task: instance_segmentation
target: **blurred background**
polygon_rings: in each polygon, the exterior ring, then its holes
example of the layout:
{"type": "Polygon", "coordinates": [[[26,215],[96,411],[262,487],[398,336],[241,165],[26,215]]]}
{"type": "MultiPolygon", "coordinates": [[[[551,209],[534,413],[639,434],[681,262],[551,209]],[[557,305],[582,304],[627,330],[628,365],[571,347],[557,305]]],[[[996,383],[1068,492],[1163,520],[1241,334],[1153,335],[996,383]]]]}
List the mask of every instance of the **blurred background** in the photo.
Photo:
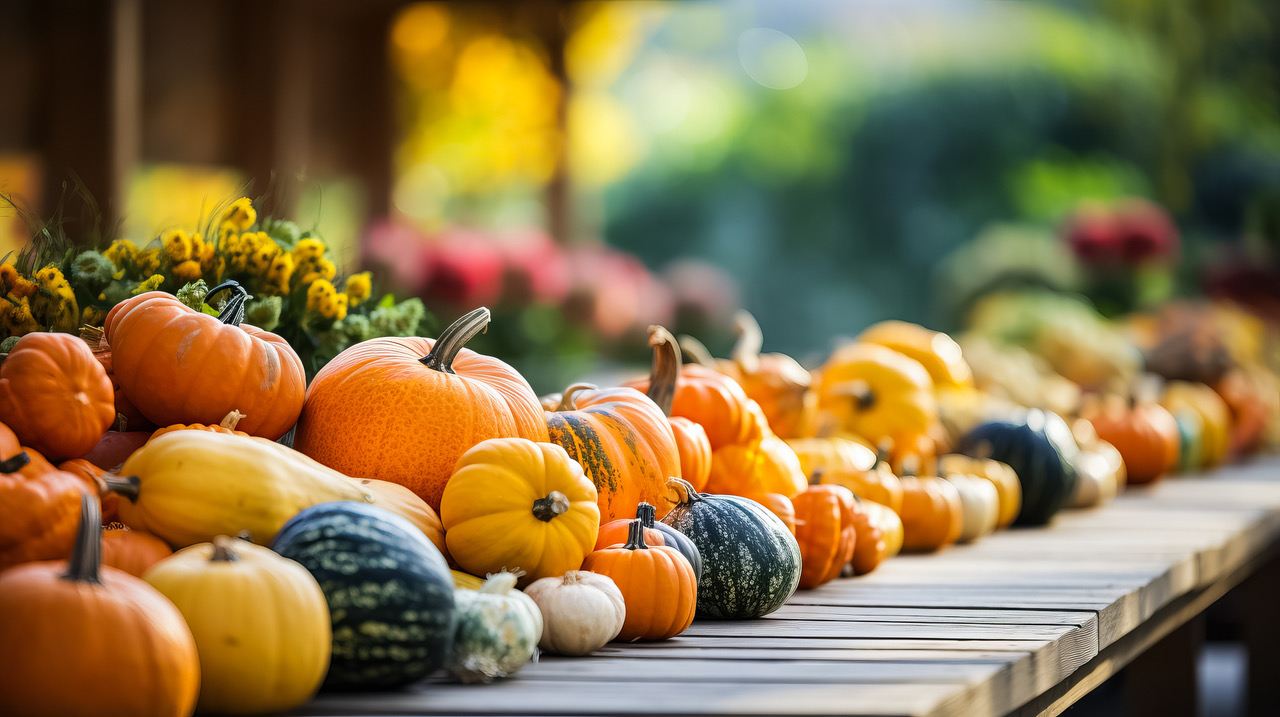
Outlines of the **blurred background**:
{"type": "MultiPolygon", "coordinates": [[[[389,0],[2,0],[0,62],[7,70],[0,120],[0,190],[40,217],[67,201],[71,172],[91,192],[105,225],[140,244],[242,192],[324,236],[343,274],[368,268],[396,294],[423,296],[433,328],[477,304],[493,305],[499,316],[482,346],[515,362],[542,392],[607,360],[645,362],[644,327],[657,322],[700,337],[719,356],[733,343],[729,317],[739,305],[755,313],[769,350],[789,352],[812,365],[838,338],[890,317],[956,330],[974,299],[1002,282],[1042,284],[1086,294],[1104,315],[1175,297],[1225,292],[1274,311],[1280,216],[1280,5],[1262,0],[1169,3],[1140,0],[1063,0],[1041,3],[915,0],[684,2],[397,2],[389,0]],[[1158,263],[1088,271],[1093,214],[1129,211],[1158,263]]],[[[23,246],[29,231],[12,212],[0,216],[0,255],[23,246]]]]}

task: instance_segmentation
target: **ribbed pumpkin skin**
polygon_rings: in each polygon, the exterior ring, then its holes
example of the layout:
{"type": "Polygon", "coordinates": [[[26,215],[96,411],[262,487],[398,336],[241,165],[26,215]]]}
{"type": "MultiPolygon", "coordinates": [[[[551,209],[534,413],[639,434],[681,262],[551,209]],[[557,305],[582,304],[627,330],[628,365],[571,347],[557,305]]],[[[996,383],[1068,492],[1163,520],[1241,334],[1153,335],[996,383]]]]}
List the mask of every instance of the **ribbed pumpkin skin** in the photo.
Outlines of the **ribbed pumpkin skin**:
{"type": "Polygon", "coordinates": [[[246,324],[231,326],[212,316],[192,310],[165,292],[147,292],[117,305],[107,316],[103,332],[112,349],[113,373],[128,399],[150,420],[160,426],[191,423],[216,424],[235,408],[247,414],[237,428],[247,433],[275,441],[292,428],[302,408],[306,382],[302,361],[283,337],[246,324]]]}
{"type": "Polygon", "coordinates": [[[712,450],[705,430],[701,425],[682,417],[670,417],[668,420],[674,435],[680,462],[681,477],[689,482],[699,492],[705,488],[711,470],[712,450]]]}
{"type": "Polygon", "coordinates": [[[702,577],[698,582],[698,617],[721,619],[747,619],[759,617],[775,611],[794,593],[798,585],[802,566],[799,545],[781,520],[755,501],[735,496],[692,493],[663,518],[664,522],[687,536],[698,549],[703,561],[702,577]]]}
{"type": "MultiPolygon", "coordinates": [[[[700,554],[696,546],[683,534],[663,522],[653,522],[651,526],[638,511],[636,518],[641,519],[645,527],[645,541],[649,546],[660,545],[673,548],[683,555],[690,564],[696,577],[701,577],[702,563],[700,554]]],[[[627,544],[628,530],[631,520],[620,519],[601,525],[594,549],[598,551],[617,545],[627,544]]]]}
{"type": "MultiPolygon", "coordinates": [[[[0,570],[19,563],[66,558],[70,555],[77,530],[81,497],[87,490],[81,479],[74,475],[54,469],[35,449],[26,449],[32,462],[14,474],[0,474],[0,504],[3,508],[5,519],[0,522],[0,570]]],[[[8,434],[2,440],[12,434],[0,422],[0,433],[8,434]]]]}
{"type": "Polygon", "coordinates": [[[453,374],[435,370],[418,361],[432,352],[435,340],[423,338],[377,338],[354,345],[329,362],[312,381],[294,439],[294,448],[345,474],[396,482],[410,488],[439,513],[441,496],[459,458],[472,447],[490,438],[519,437],[542,443],[548,440],[543,410],[533,389],[513,368],[499,360],[463,348],[452,363],[453,374]]]}
{"type": "Polygon", "coordinates": [[[673,431],[661,409],[642,393],[630,388],[596,390],[569,388],[561,405],[564,409],[545,413],[550,441],[564,448],[596,485],[601,521],[633,517],[639,503],[646,502],[655,506],[658,517],[664,516],[673,504],[665,485],[669,477],[680,477],[681,465],[673,431]]]}
{"type": "Polygon", "coordinates": [[[856,546],[857,532],[855,517],[855,496],[843,486],[827,485],[814,485],[792,498],[796,514],[796,537],[800,547],[802,559],[802,571],[799,584],[801,588],[812,589],[839,577],[843,567],[853,559],[856,546]]]}
{"type": "Polygon", "coordinates": [[[1077,476],[1069,456],[1078,450],[1068,426],[1056,414],[1033,409],[1020,421],[995,421],[980,425],[968,434],[961,443],[960,452],[972,456],[983,456],[1009,465],[1018,476],[1022,491],[1022,505],[1014,525],[1045,525],[1069,501],[1074,491],[1077,476]]]}
{"type": "Polygon", "coordinates": [[[22,337],[0,366],[0,420],[12,428],[22,443],[38,450],[55,462],[82,456],[94,446],[115,420],[114,397],[106,372],[85,343],[78,338],[67,334],[36,332],[22,337]]]}
{"type": "Polygon", "coordinates": [[[794,451],[781,439],[770,434],[758,440],[743,444],[734,444],[717,449],[713,454],[711,470],[706,489],[712,493],[747,496],[764,493],[775,493],[790,497],[805,489],[807,481],[794,451]]]}
{"type": "Polygon", "coordinates": [[[280,530],[270,548],[304,566],[320,584],[329,606],[332,622],[333,647],[329,671],[322,690],[368,690],[389,689],[415,682],[442,666],[452,646],[456,624],[453,578],[443,557],[420,531],[403,519],[384,510],[358,503],[340,502],[317,505],[300,512],[280,530]]]}

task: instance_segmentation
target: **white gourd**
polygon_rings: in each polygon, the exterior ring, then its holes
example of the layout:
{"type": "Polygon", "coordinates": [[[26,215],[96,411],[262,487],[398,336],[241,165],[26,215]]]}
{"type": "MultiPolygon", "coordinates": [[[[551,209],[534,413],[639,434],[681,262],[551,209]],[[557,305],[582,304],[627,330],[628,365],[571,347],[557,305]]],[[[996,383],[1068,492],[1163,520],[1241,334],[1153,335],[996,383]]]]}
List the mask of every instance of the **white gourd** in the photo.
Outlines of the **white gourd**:
{"type": "Polygon", "coordinates": [[[535,581],[526,588],[525,594],[533,599],[542,612],[544,627],[540,648],[549,653],[564,655],[585,655],[605,645],[619,634],[625,619],[625,606],[622,594],[609,577],[586,571],[570,571],[561,577],[548,577],[535,581]]]}
{"type": "Polygon", "coordinates": [[[958,474],[946,477],[957,489],[960,495],[962,507],[962,527],[958,542],[968,542],[995,531],[999,509],[999,497],[994,484],[985,479],[970,475],[958,474]]]}

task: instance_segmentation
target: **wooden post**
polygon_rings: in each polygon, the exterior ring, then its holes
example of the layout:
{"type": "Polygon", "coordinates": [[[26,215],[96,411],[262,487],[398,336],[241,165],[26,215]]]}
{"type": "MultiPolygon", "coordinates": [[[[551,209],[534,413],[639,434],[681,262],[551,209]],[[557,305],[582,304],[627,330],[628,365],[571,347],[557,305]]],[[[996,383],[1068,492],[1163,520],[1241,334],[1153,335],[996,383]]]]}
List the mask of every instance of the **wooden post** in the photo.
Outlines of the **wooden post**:
{"type": "Polygon", "coordinates": [[[140,157],[142,133],[142,65],[143,40],[142,35],[142,0],[114,0],[112,21],[111,108],[111,134],[110,175],[112,196],[99,198],[110,201],[112,222],[123,212],[130,176],[140,157]]]}
{"type": "Polygon", "coordinates": [[[1241,586],[1244,608],[1242,631],[1248,656],[1248,688],[1247,695],[1248,715],[1275,715],[1280,705],[1280,639],[1280,557],[1265,564],[1241,586]]]}
{"type": "Polygon", "coordinates": [[[548,54],[550,71],[560,85],[560,91],[557,101],[556,122],[560,137],[557,153],[556,169],[545,190],[545,199],[547,206],[547,224],[550,235],[562,244],[570,241],[573,229],[571,222],[571,188],[569,179],[568,132],[568,99],[571,88],[565,58],[567,40],[568,0],[553,0],[547,3],[546,17],[541,26],[541,34],[548,54]]]}
{"type": "Polygon", "coordinates": [[[1172,715],[1195,715],[1198,709],[1197,659],[1204,634],[1204,615],[1200,614],[1172,632],[1130,663],[1122,673],[1126,707],[1125,714],[1135,717],[1168,717],[1172,715]]]}

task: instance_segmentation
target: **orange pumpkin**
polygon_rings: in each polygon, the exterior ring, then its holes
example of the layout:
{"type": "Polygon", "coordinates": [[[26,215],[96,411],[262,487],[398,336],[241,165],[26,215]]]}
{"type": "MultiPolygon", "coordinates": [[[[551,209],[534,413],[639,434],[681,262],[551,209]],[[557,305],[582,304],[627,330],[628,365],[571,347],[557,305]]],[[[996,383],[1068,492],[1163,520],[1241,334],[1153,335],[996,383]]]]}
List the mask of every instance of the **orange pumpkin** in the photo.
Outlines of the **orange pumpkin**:
{"type": "Polygon", "coordinates": [[[245,418],[245,414],[233,409],[217,424],[212,425],[195,423],[186,425],[177,424],[158,429],[151,434],[150,440],[170,432],[181,430],[200,430],[210,432],[247,436],[251,435],[243,431],[236,430],[239,421],[245,418]]]}
{"type": "Polygon", "coordinates": [[[811,485],[792,499],[796,514],[796,537],[801,550],[802,566],[799,587],[807,589],[815,588],[839,576],[842,569],[854,556],[857,538],[854,505],[855,497],[848,489],[837,485],[811,485]]]}
{"type": "Polygon", "coordinates": [[[147,292],[119,304],[107,314],[104,331],[112,350],[113,371],[128,399],[151,421],[162,426],[189,423],[215,424],[235,408],[248,415],[238,427],[251,435],[277,440],[292,428],[302,408],[306,379],[301,360],[282,336],[241,323],[247,292],[237,282],[229,281],[209,291],[208,297],[228,288],[235,294],[217,318],[194,310],[164,292],[147,292]]]}
{"type": "Polygon", "coordinates": [[[116,417],[114,425],[116,430],[124,432],[130,430],[138,431],[153,430],[157,427],[143,415],[129,400],[122,390],[113,370],[112,352],[101,328],[86,326],[80,330],[80,336],[103,367],[111,383],[116,417]]]}
{"type": "Polygon", "coordinates": [[[812,434],[816,428],[817,394],[811,390],[811,374],[792,357],[778,353],[761,354],[763,338],[759,325],[751,314],[744,310],[737,313],[735,320],[738,337],[729,362],[716,362],[721,369],[741,385],[747,396],[759,404],[772,431],[781,438],[792,438],[812,434]]]}
{"type": "Polygon", "coordinates": [[[102,493],[102,479],[105,471],[85,459],[73,459],[57,465],[58,470],[72,474],[80,478],[90,492],[100,495],[102,520],[105,525],[119,521],[118,507],[120,498],[118,494],[111,492],[102,493]]]}
{"type": "Polygon", "coordinates": [[[70,555],[79,520],[81,496],[89,493],[81,479],[74,475],[57,470],[34,449],[21,449],[15,435],[4,423],[0,423],[0,476],[0,506],[4,506],[4,520],[0,520],[0,570],[24,562],[65,558],[70,555]]]}
{"type": "Polygon", "coordinates": [[[884,455],[880,455],[858,442],[842,437],[793,439],[787,443],[795,450],[805,475],[819,474],[821,483],[842,485],[857,495],[887,506],[896,511],[901,509],[902,499],[902,488],[898,478],[889,467],[884,455]]]}
{"type": "Polygon", "coordinates": [[[705,488],[711,467],[712,451],[705,429],[699,424],[687,418],[670,415],[677,381],[681,371],[681,361],[680,352],[675,340],[667,330],[660,326],[650,326],[649,331],[649,344],[653,349],[653,363],[645,394],[661,409],[671,426],[680,460],[681,477],[700,491],[705,488]]]}
{"type": "Polygon", "coordinates": [[[956,542],[960,535],[963,522],[962,504],[957,488],[947,480],[936,477],[904,476],[901,480],[903,491],[903,506],[900,514],[904,533],[904,549],[912,551],[932,551],[956,542]]]}
{"type": "Polygon", "coordinates": [[[105,371],[84,342],[69,334],[36,332],[22,336],[0,367],[0,420],[12,428],[22,443],[38,450],[56,461],[79,457],[88,452],[111,426],[116,417],[110,381],[105,371]]]}
{"type": "Polygon", "coordinates": [[[543,409],[531,387],[517,371],[502,361],[464,348],[465,343],[488,326],[490,313],[482,307],[467,314],[446,329],[437,340],[422,338],[377,338],[354,345],[330,361],[312,380],[294,439],[294,448],[342,473],[398,482],[414,491],[438,513],[442,493],[460,456],[487,439],[516,437],[538,442],[549,441],[543,409]]]}
{"type": "Polygon", "coordinates": [[[363,478],[354,480],[374,497],[377,505],[407,520],[424,533],[431,543],[439,550],[449,563],[453,566],[453,560],[447,548],[442,520],[434,510],[420,497],[404,486],[393,482],[363,478]]]}
{"type": "Polygon", "coordinates": [[[797,520],[794,505],[789,497],[776,493],[756,493],[743,496],[760,504],[780,519],[794,537],[797,532],[797,520]]]}
{"type": "MultiPolygon", "coordinates": [[[[680,368],[671,405],[671,415],[686,418],[701,425],[706,432],[710,447],[714,450],[723,446],[747,442],[760,429],[757,420],[748,409],[749,400],[738,383],[714,368],[695,364],[685,364],[680,368]]],[[[648,377],[627,382],[623,385],[645,392],[650,388],[648,377]]]]}
{"type": "Polygon", "coordinates": [[[807,481],[794,451],[780,438],[770,435],[752,443],[727,445],[714,451],[707,491],[711,493],[744,496],[766,493],[777,493],[787,497],[793,496],[806,488],[807,481]]]}
{"type": "Polygon", "coordinates": [[[1124,462],[1128,482],[1133,485],[1157,481],[1178,465],[1180,446],[1179,430],[1176,420],[1168,410],[1156,403],[1138,402],[1128,407],[1123,399],[1113,396],[1099,409],[1087,412],[1084,417],[1092,423],[1099,439],[1113,445],[1120,453],[1124,462]]]}
{"type": "Polygon", "coordinates": [[[869,523],[879,529],[883,535],[886,547],[886,558],[894,557],[901,552],[904,540],[904,533],[902,520],[898,513],[883,505],[870,500],[859,500],[860,512],[865,513],[869,523]]]}
{"type": "Polygon", "coordinates": [[[193,713],[199,693],[200,671],[195,642],[183,616],[171,602],[145,582],[117,569],[101,566],[101,524],[95,499],[85,495],[77,510],[78,525],[70,560],[29,563],[0,572],[0,643],[22,658],[8,660],[0,675],[0,700],[7,715],[130,715],[138,717],[171,717],[193,713]]]}
{"type": "Polygon", "coordinates": [[[889,546],[885,530],[876,522],[877,514],[871,506],[876,505],[870,501],[865,501],[855,496],[853,511],[853,524],[856,535],[855,546],[850,565],[854,575],[861,575],[874,571],[889,555],[889,546]]]}
{"type": "Polygon", "coordinates": [[[1262,389],[1247,371],[1238,368],[1227,372],[1213,387],[1227,405],[1231,414],[1230,443],[1230,455],[1237,456],[1251,453],[1257,449],[1265,433],[1267,422],[1267,405],[1262,396],[1262,389]]]}
{"type": "Polygon", "coordinates": [[[631,388],[598,389],[590,384],[577,383],[566,388],[556,409],[545,414],[550,442],[561,445],[572,458],[577,461],[596,486],[602,521],[633,517],[641,501],[654,505],[659,518],[668,513],[675,502],[665,487],[667,478],[680,476],[681,465],[671,426],[657,405],[643,394],[631,388]]]}
{"type": "Polygon", "coordinates": [[[610,577],[623,595],[626,611],[623,627],[615,640],[625,641],[669,639],[686,630],[693,621],[697,602],[697,579],[689,562],[676,549],[660,545],[647,546],[641,521],[633,520],[630,525],[627,543],[591,553],[583,562],[582,569],[610,577]]]}
{"type": "Polygon", "coordinates": [[[102,558],[103,564],[123,571],[140,579],[150,567],[173,553],[172,549],[162,540],[151,534],[125,528],[104,530],[102,537],[102,558]]]}

